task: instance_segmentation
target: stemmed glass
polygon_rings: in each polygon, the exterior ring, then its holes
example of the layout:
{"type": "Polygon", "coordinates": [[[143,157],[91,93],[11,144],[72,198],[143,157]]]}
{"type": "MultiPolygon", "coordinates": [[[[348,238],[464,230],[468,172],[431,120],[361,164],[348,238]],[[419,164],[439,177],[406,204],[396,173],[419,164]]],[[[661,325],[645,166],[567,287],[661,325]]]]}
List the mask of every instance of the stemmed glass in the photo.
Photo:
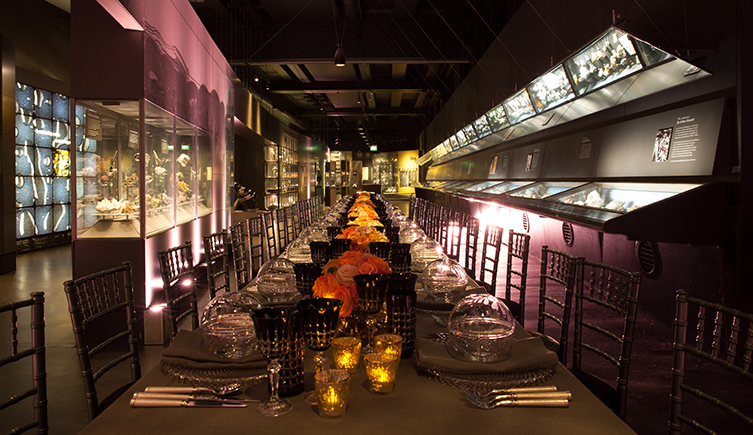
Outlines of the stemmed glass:
{"type": "MultiPolygon", "coordinates": [[[[308,348],[316,352],[314,359],[317,374],[323,370],[326,360],[325,351],[331,348],[338,329],[339,321],[339,312],[343,304],[343,300],[328,298],[317,298],[319,297],[298,301],[297,304],[301,317],[302,327],[305,343],[308,348]]],[[[317,400],[315,390],[308,393],[305,397],[306,402],[310,404],[316,404],[317,400]]]]}
{"type": "Polygon", "coordinates": [[[293,407],[292,403],[279,397],[278,392],[281,365],[279,361],[290,349],[293,337],[293,324],[295,309],[279,307],[257,309],[250,313],[253,321],[261,353],[269,360],[268,370],[271,387],[271,396],[267,401],[260,403],[257,407],[258,412],[267,416],[277,416],[285,414],[291,411],[293,407]]]}
{"type": "Polygon", "coordinates": [[[376,315],[382,310],[386,297],[386,282],[383,275],[379,274],[363,274],[352,277],[356,284],[356,288],[358,300],[358,310],[366,315],[366,322],[368,334],[368,340],[362,351],[363,354],[373,352],[372,340],[376,327],[377,319],[376,315]]]}

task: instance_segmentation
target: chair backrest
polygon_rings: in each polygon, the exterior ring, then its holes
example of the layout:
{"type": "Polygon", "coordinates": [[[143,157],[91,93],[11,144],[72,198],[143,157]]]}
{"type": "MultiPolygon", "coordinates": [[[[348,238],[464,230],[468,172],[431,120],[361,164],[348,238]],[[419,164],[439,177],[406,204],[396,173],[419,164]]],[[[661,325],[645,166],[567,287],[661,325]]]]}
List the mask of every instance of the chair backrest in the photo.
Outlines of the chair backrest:
{"type": "Polygon", "coordinates": [[[311,198],[312,203],[313,217],[313,221],[319,220],[323,217],[324,213],[323,208],[323,198],[320,196],[315,196],[311,198]]]}
{"type": "Polygon", "coordinates": [[[545,244],[541,250],[541,261],[539,295],[537,332],[543,336],[552,337],[546,333],[546,325],[548,320],[557,324],[557,331],[554,340],[558,345],[556,348],[559,360],[562,364],[566,364],[568,352],[568,337],[571,318],[572,302],[576,281],[577,257],[563,252],[551,249],[545,244]]]}
{"type": "Polygon", "coordinates": [[[484,240],[482,250],[481,266],[479,279],[480,283],[484,286],[491,295],[496,295],[496,286],[499,261],[503,235],[503,228],[493,225],[486,225],[484,235],[484,240]]]}
{"type": "Polygon", "coordinates": [[[621,419],[625,419],[629,369],[637,311],[640,274],[627,271],[610,265],[589,261],[579,258],[577,262],[575,300],[574,334],[573,347],[573,373],[593,391],[608,406],[613,409],[621,419]],[[587,372],[583,367],[583,351],[587,351],[612,364],[617,370],[617,385],[602,380],[612,375],[597,373],[595,367],[587,372]],[[604,344],[605,340],[615,342],[617,351],[604,344]]]}
{"type": "Polygon", "coordinates": [[[0,360],[0,368],[11,364],[15,367],[27,363],[31,370],[18,370],[24,373],[31,373],[31,379],[26,379],[31,388],[13,395],[4,403],[0,403],[0,414],[7,425],[20,424],[11,430],[10,434],[19,434],[34,429],[34,434],[48,434],[47,394],[45,344],[44,292],[33,292],[30,299],[12,302],[0,307],[0,314],[8,313],[10,322],[10,334],[8,343],[4,343],[0,347],[10,351],[4,351],[3,356],[0,360]],[[24,317],[27,306],[29,310],[31,343],[29,348],[23,348],[19,350],[18,323],[18,315],[20,311],[24,317]],[[28,422],[28,413],[20,411],[21,406],[14,406],[33,396],[33,421],[28,422]]]}
{"type": "Polygon", "coordinates": [[[249,235],[247,239],[250,246],[249,253],[250,269],[251,273],[249,277],[249,280],[256,276],[264,262],[263,259],[263,250],[262,235],[263,231],[262,228],[261,216],[257,216],[246,220],[246,233],[249,235]]]}
{"type": "Polygon", "coordinates": [[[509,234],[507,257],[507,267],[505,293],[505,298],[511,301],[511,290],[514,288],[519,292],[517,302],[519,306],[519,323],[524,327],[525,313],[525,305],[528,263],[530,236],[524,233],[518,233],[510,229],[509,234]]]}
{"type": "Polygon", "coordinates": [[[199,327],[198,317],[197,296],[195,281],[195,266],[193,262],[193,258],[191,241],[187,241],[182,245],[158,252],[158,256],[163,284],[163,289],[167,307],[162,311],[168,318],[171,339],[176,336],[181,322],[185,319],[190,318],[192,331],[199,327]]]}
{"type": "Polygon", "coordinates": [[[409,210],[408,219],[412,221],[414,221],[416,212],[416,208],[417,198],[415,194],[411,194],[409,198],[409,210]]]}
{"type": "Polygon", "coordinates": [[[447,253],[447,248],[449,235],[450,231],[449,229],[451,218],[453,214],[453,210],[447,207],[441,207],[439,214],[438,231],[438,236],[436,240],[443,248],[445,253],[447,253]]]}
{"type": "Polygon", "coordinates": [[[286,221],[285,216],[285,208],[279,208],[272,211],[272,212],[277,239],[278,253],[282,253],[289,242],[288,237],[288,230],[286,221]]]}
{"type": "Polygon", "coordinates": [[[228,238],[228,234],[226,230],[212,234],[203,236],[204,251],[206,260],[208,284],[210,298],[214,298],[218,292],[225,292],[231,290],[230,279],[230,256],[229,248],[227,244],[228,238]]]}
{"type": "Polygon", "coordinates": [[[681,434],[684,424],[707,434],[716,433],[709,426],[712,422],[722,423],[725,430],[733,429],[729,422],[731,416],[737,417],[742,428],[740,433],[753,432],[753,415],[747,415],[743,411],[750,399],[749,394],[738,394],[750,390],[753,374],[750,369],[753,356],[753,314],[744,312],[689,295],[685,290],[677,290],[673,373],[669,434],[681,434]],[[689,365],[694,377],[686,379],[686,358],[693,354],[695,362],[705,362],[704,370],[694,370],[695,365],[689,365]],[[696,415],[690,418],[690,409],[683,410],[684,393],[694,396],[696,415]],[[699,385],[714,385],[713,391],[700,389],[699,385]],[[730,392],[729,397],[719,398],[719,392],[730,392]]]}
{"type": "Polygon", "coordinates": [[[290,213],[291,225],[293,233],[293,240],[300,234],[303,229],[302,221],[300,214],[300,210],[297,204],[295,204],[289,207],[290,213]]]}
{"type": "Polygon", "coordinates": [[[464,242],[464,259],[463,264],[467,273],[472,279],[476,279],[478,244],[480,225],[479,219],[468,215],[466,215],[464,222],[465,231],[464,242]]]}
{"type": "Polygon", "coordinates": [[[277,238],[275,232],[274,220],[271,212],[269,213],[265,213],[261,215],[262,229],[262,243],[264,248],[265,258],[265,262],[277,257],[279,254],[278,249],[277,238]]]}
{"type": "Polygon", "coordinates": [[[311,213],[311,208],[310,204],[308,200],[302,200],[296,203],[299,209],[299,213],[301,221],[303,227],[307,227],[310,226],[313,220],[311,213]]]}
{"type": "Polygon", "coordinates": [[[446,227],[446,233],[443,246],[444,251],[449,258],[459,262],[461,237],[463,228],[462,225],[464,218],[464,214],[451,209],[446,227]]]}
{"type": "Polygon", "coordinates": [[[66,281],[64,285],[83,378],[89,419],[93,419],[142,376],[138,348],[138,344],[140,336],[137,329],[133,291],[131,262],[124,262],[121,266],[85,276],[75,280],[66,281]],[[97,391],[97,383],[106,374],[116,367],[125,367],[125,363],[130,366],[130,377],[115,369],[101,384],[104,391],[97,391]],[[106,397],[100,400],[98,393],[106,397]]]}
{"type": "Polygon", "coordinates": [[[236,285],[236,289],[240,290],[247,286],[252,279],[253,275],[249,255],[249,250],[246,245],[246,241],[251,239],[247,235],[247,225],[242,222],[238,222],[230,226],[229,230],[230,234],[233,257],[234,270],[236,285]]]}

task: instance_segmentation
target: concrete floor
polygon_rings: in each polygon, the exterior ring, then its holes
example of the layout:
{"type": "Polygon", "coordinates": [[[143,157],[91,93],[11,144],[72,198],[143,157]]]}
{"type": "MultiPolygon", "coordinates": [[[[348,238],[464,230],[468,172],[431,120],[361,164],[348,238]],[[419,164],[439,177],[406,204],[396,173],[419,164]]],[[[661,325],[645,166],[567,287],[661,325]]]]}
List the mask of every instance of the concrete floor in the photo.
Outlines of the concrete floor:
{"type": "MultiPolygon", "coordinates": [[[[70,244],[41,251],[23,254],[17,257],[17,270],[13,273],[0,276],[0,304],[28,297],[31,291],[45,291],[46,328],[49,416],[50,433],[58,435],[76,434],[88,423],[81,376],[62,282],[71,278],[71,249],[70,244]]],[[[640,435],[667,434],[667,422],[669,417],[672,356],[672,332],[670,328],[655,321],[639,312],[630,378],[627,422],[640,435]]],[[[527,329],[534,329],[537,315],[539,254],[533,246],[530,252],[526,317],[527,329]]],[[[146,372],[158,363],[162,346],[147,346],[142,353],[142,370],[146,372]]],[[[23,377],[17,373],[0,371],[0,395],[10,380],[23,377]]],[[[391,196],[387,198],[407,211],[407,198],[403,196],[391,196]]],[[[730,385],[728,389],[741,389],[748,398],[751,391],[750,386],[730,385]]],[[[0,433],[6,433],[7,420],[0,418],[0,433]]],[[[750,433],[749,429],[730,429],[726,433],[750,433]]],[[[499,272],[503,287],[505,273],[503,265],[499,272]]],[[[6,326],[0,326],[2,335],[6,333],[6,326]]],[[[700,367],[696,370],[703,371],[706,367],[700,367]]]]}

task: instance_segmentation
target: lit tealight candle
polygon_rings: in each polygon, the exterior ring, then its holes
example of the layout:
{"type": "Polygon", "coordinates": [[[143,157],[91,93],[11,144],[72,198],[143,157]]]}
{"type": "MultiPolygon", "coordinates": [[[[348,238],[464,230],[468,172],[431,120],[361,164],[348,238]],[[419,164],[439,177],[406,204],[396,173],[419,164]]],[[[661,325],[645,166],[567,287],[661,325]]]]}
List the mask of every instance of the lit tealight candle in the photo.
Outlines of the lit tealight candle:
{"type": "Polygon", "coordinates": [[[380,353],[370,353],[364,357],[366,368],[367,376],[370,382],[370,391],[377,393],[389,393],[393,391],[395,378],[399,363],[398,357],[394,354],[380,353]]]}
{"type": "Polygon", "coordinates": [[[353,374],[357,372],[360,358],[361,348],[361,340],[355,337],[336,337],[333,343],[333,352],[336,365],[338,369],[346,370],[350,373],[353,374]]]}
{"type": "Polygon", "coordinates": [[[400,360],[402,351],[403,337],[396,334],[387,334],[380,334],[374,337],[374,348],[377,353],[381,352],[396,355],[400,360]]]}
{"type": "Polygon", "coordinates": [[[337,418],[342,417],[345,413],[347,408],[349,389],[350,374],[344,370],[324,370],[315,375],[318,410],[320,416],[327,418],[337,418]]]}

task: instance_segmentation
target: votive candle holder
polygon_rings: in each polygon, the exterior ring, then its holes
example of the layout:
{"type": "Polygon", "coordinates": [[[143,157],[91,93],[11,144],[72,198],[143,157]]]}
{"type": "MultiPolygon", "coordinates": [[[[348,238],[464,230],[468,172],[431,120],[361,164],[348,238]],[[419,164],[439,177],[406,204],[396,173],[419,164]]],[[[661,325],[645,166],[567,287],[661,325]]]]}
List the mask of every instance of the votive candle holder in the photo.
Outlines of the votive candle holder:
{"type": "Polygon", "coordinates": [[[358,370],[362,343],[359,338],[350,336],[344,336],[342,337],[337,337],[334,339],[332,347],[336,366],[339,369],[345,370],[354,375],[358,370]]]}
{"type": "Polygon", "coordinates": [[[315,375],[315,385],[319,415],[325,418],[339,418],[345,415],[348,403],[349,385],[351,374],[344,370],[324,370],[315,375]]]}
{"type": "Polygon", "coordinates": [[[369,380],[369,388],[372,393],[381,394],[391,393],[394,388],[395,379],[399,363],[399,359],[397,355],[380,352],[381,353],[370,353],[364,356],[367,376],[369,380]]]}
{"type": "Polygon", "coordinates": [[[376,353],[384,353],[396,355],[399,360],[401,356],[403,341],[403,337],[396,334],[386,333],[377,335],[374,338],[374,349],[376,353]]]}

